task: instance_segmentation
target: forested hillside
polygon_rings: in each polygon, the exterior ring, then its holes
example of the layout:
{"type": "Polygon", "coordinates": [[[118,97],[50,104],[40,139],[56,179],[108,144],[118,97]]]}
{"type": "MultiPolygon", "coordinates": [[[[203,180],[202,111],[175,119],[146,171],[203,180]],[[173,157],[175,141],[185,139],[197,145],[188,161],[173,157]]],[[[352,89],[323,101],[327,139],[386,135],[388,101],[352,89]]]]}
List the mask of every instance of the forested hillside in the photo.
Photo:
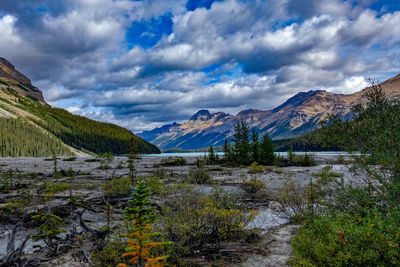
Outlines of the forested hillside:
{"type": "Polygon", "coordinates": [[[65,143],[75,148],[88,150],[95,153],[100,153],[111,152],[114,154],[123,154],[128,152],[129,146],[129,142],[133,139],[138,151],[141,153],[157,153],[159,152],[158,148],[133,135],[129,130],[110,123],[104,123],[92,120],[85,117],[74,115],[62,109],[54,108],[46,106],[34,107],[28,104],[27,108],[41,118],[43,119],[35,122],[61,139],[65,143]]]}
{"type": "Polygon", "coordinates": [[[132,140],[138,153],[161,153],[157,147],[136,136],[129,130],[110,123],[103,123],[70,113],[65,110],[52,107],[45,103],[40,90],[30,84],[30,80],[18,72],[12,64],[0,58],[0,116],[1,120],[0,133],[1,156],[34,156],[63,155],[69,155],[74,153],[68,146],[81,150],[96,153],[103,153],[110,152],[116,155],[127,153],[130,148],[130,144],[132,140]]]}
{"type": "Polygon", "coordinates": [[[71,150],[64,146],[60,140],[55,137],[48,134],[39,128],[35,127],[26,121],[20,119],[8,118],[0,118],[0,157],[14,156],[19,157],[24,156],[28,157],[33,156],[69,155],[72,155],[71,150]]]}
{"type": "Polygon", "coordinates": [[[283,152],[291,150],[296,151],[312,152],[313,151],[341,151],[341,148],[339,146],[332,143],[327,144],[321,141],[319,137],[320,133],[320,129],[316,129],[309,133],[303,136],[294,138],[287,139],[275,140],[273,142],[275,145],[275,151],[279,152],[283,152]]]}

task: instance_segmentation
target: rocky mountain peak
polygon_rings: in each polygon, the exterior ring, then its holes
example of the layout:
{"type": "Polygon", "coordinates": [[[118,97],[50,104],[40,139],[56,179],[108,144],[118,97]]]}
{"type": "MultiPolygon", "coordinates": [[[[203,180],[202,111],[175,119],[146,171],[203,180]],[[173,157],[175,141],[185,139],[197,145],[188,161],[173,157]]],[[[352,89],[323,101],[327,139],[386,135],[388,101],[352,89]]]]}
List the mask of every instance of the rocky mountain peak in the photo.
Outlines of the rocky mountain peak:
{"type": "Polygon", "coordinates": [[[4,58],[0,57],[0,63],[10,68],[15,69],[14,65],[13,65],[8,61],[4,58]]]}
{"type": "Polygon", "coordinates": [[[330,94],[324,90],[309,90],[311,91],[304,92],[300,92],[295,95],[279,106],[277,108],[273,109],[273,112],[277,112],[280,110],[289,106],[293,106],[294,107],[302,105],[305,101],[307,101],[312,97],[318,95],[323,95],[330,94]]]}
{"type": "Polygon", "coordinates": [[[23,84],[27,84],[31,85],[31,82],[29,78],[28,78],[17,70],[15,68],[10,62],[5,59],[0,57],[0,78],[4,78],[10,81],[11,82],[18,82],[23,84]]]}
{"type": "Polygon", "coordinates": [[[44,104],[45,102],[41,91],[37,88],[32,85],[30,79],[23,74],[18,71],[9,61],[4,58],[0,57],[0,81],[2,81],[0,85],[0,89],[5,88],[11,89],[19,94],[23,96],[27,96],[35,99],[44,104]]]}
{"type": "Polygon", "coordinates": [[[199,120],[209,120],[212,116],[208,110],[200,110],[191,117],[190,120],[194,121],[199,120]]]}
{"type": "Polygon", "coordinates": [[[252,113],[262,112],[261,110],[251,109],[246,109],[248,110],[243,110],[238,113],[237,116],[243,116],[248,115],[252,113]]]}

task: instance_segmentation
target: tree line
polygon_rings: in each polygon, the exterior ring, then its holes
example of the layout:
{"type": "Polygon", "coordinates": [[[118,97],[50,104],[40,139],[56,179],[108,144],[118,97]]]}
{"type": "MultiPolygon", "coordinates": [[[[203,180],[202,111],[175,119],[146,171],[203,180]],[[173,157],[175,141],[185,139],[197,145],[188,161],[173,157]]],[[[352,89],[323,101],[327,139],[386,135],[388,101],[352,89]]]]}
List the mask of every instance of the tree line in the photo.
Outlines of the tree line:
{"type": "Polygon", "coordinates": [[[268,134],[269,133],[264,133],[260,141],[259,133],[253,128],[251,131],[245,121],[241,120],[234,127],[235,132],[232,139],[232,142],[229,144],[227,139],[225,139],[223,150],[225,155],[224,159],[227,164],[234,165],[242,165],[247,166],[254,162],[264,165],[271,165],[275,164],[276,156],[274,153],[275,146],[268,134]]]}

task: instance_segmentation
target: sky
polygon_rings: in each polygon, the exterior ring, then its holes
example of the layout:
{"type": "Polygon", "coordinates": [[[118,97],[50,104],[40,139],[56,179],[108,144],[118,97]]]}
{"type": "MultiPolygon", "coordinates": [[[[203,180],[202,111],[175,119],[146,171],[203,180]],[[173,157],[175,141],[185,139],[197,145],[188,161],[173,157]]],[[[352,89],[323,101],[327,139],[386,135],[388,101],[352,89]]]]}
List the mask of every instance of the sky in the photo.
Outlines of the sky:
{"type": "Polygon", "coordinates": [[[325,90],[332,92],[349,94],[369,86],[369,78],[379,82],[400,73],[400,0],[349,0],[345,1],[333,0],[218,0],[150,0],[146,1],[114,0],[0,0],[0,56],[7,59],[32,80],[33,84],[42,90],[46,101],[53,106],[64,108],[71,112],[98,120],[115,123],[136,132],[146,131],[165,124],[185,121],[200,109],[233,114],[246,109],[272,109],[300,91],[325,90]]]}

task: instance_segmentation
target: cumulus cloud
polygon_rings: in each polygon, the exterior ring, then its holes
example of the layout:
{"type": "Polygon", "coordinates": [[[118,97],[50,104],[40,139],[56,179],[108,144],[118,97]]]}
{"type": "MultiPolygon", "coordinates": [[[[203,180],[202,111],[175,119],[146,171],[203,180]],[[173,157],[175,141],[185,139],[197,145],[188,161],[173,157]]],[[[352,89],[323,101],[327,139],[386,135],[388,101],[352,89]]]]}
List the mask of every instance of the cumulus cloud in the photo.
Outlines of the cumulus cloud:
{"type": "Polygon", "coordinates": [[[113,122],[137,131],[188,118],[199,109],[236,113],[242,109],[252,108],[265,109],[273,108],[297,92],[315,89],[323,89],[338,93],[351,93],[366,86],[366,77],[387,78],[399,71],[400,17],[400,6],[393,4],[386,6],[372,0],[324,0],[296,1],[292,0],[246,1],[235,0],[209,1],[207,5],[195,5],[184,0],[164,0],[142,1],[118,0],[63,0],[59,1],[39,0],[17,1],[5,0],[0,2],[0,55],[8,59],[33,80],[34,84],[43,90],[45,99],[72,112],[108,122],[113,122]],[[130,38],[129,34],[151,35],[153,46],[140,42],[140,38],[130,38]],[[160,21],[166,21],[165,32],[148,30],[159,26],[160,21]],[[131,27],[141,27],[148,25],[139,31],[131,27]]]}

